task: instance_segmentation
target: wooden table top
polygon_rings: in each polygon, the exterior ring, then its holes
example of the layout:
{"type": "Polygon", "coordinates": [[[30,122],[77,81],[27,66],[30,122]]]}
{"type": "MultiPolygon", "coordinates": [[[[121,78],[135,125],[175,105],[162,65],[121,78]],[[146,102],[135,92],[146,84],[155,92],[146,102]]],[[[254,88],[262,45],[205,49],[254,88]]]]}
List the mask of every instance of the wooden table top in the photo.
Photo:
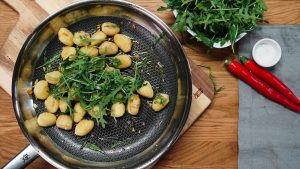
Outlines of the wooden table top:
{"type": "MultiPolygon", "coordinates": [[[[230,54],[230,50],[213,50],[209,53],[206,52],[206,48],[196,43],[192,42],[188,44],[182,40],[182,42],[187,55],[193,54],[192,59],[198,64],[210,66],[215,74],[217,84],[225,88],[216,96],[211,106],[176,143],[169,152],[165,154],[154,168],[202,168],[209,169],[232,168],[237,168],[238,142],[238,137],[237,133],[238,129],[238,89],[237,80],[226,71],[223,65],[225,58],[230,54]]],[[[11,97],[0,88],[0,167],[4,165],[29,143],[22,133],[17,123],[12,106],[11,97]]],[[[266,0],[269,8],[265,15],[266,19],[272,24],[300,24],[300,0],[266,0]]],[[[18,14],[0,0],[0,48],[18,19],[18,14]]],[[[29,168],[42,168],[46,169],[55,168],[40,157],[27,167],[29,168]]],[[[174,16],[169,12],[155,12],[160,18],[164,15],[168,15],[167,19],[167,24],[174,23],[174,16]]],[[[156,6],[148,1],[139,1],[138,4],[147,8],[156,9],[159,5],[156,6]]]]}

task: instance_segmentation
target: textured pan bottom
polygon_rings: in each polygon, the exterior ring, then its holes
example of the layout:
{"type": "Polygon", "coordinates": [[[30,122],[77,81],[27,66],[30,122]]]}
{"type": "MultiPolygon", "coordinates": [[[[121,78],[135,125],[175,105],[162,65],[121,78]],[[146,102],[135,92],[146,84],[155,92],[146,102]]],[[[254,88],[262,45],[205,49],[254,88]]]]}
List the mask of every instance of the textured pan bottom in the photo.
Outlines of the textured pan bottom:
{"type": "MultiPolygon", "coordinates": [[[[177,82],[175,65],[170,57],[168,57],[168,50],[158,41],[158,37],[154,37],[150,32],[143,27],[125,18],[102,16],[104,17],[93,17],[82,20],[69,26],[68,29],[74,32],[83,30],[91,34],[96,31],[97,25],[108,21],[113,22],[121,27],[121,33],[133,38],[134,43],[131,55],[140,54],[141,57],[147,57],[151,62],[150,66],[146,67],[143,74],[143,79],[150,81],[156,92],[164,92],[170,94],[170,103],[163,111],[156,113],[151,109],[147,103],[148,99],[142,98],[142,104],[138,116],[132,116],[128,114],[118,119],[116,124],[112,118],[108,117],[108,125],[104,129],[100,127],[96,126],[88,136],[82,137],[75,137],[74,130],[66,131],[59,129],[55,126],[43,129],[52,140],[58,147],[75,156],[82,159],[100,162],[105,162],[121,160],[131,157],[145,150],[157,140],[171,120],[176,103],[177,91],[177,82]],[[91,150],[87,148],[81,148],[86,141],[94,144],[103,149],[104,153],[91,150]],[[162,67],[164,76],[159,68],[159,63],[164,66],[162,67]]],[[[62,49],[63,45],[58,40],[55,36],[50,42],[45,49],[45,57],[49,58],[62,49]]],[[[34,99],[34,103],[38,105],[36,111],[38,115],[46,110],[43,101],[39,101],[34,99]]],[[[44,79],[44,73],[41,69],[37,69],[34,73],[34,79],[44,79]]],[[[44,59],[42,56],[38,62],[37,67],[43,64],[44,59]]],[[[132,70],[126,70],[124,74],[132,74],[132,70]]]]}

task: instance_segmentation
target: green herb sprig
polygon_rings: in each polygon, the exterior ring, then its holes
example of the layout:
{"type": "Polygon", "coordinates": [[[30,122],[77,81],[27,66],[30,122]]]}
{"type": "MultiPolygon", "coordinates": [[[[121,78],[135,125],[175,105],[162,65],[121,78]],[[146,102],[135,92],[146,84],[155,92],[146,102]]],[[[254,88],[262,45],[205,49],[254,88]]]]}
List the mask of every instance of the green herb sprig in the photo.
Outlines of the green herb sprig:
{"type": "Polygon", "coordinates": [[[224,89],[224,86],[218,87],[217,83],[216,82],[215,75],[214,75],[212,70],[211,67],[204,65],[196,65],[199,67],[207,69],[209,71],[208,74],[209,72],[209,77],[213,85],[214,91],[214,95],[216,95],[224,89]]]}
{"type": "Polygon", "coordinates": [[[90,38],[82,37],[84,36],[78,36],[80,37],[80,41],[85,44],[88,44],[94,41],[94,39],[90,38]]]}
{"type": "Polygon", "coordinates": [[[78,49],[76,49],[77,60],[71,61],[67,59],[63,60],[55,55],[55,59],[51,59],[46,63],[51,66],[52,64],[57,63],[57,59],[59,59],[59,70],[63,73],[58,84],[50,87],[50,93],[56,98],[60,99],[67,97],[68,110],[71,116],[73,113],[72,105],[76,102],[80,101],[80,104],[84,109],[92,112],[92,117],[96,119],[98,125],[100,125],[104,128],[107,123],[106,119],[107,113],[112,103],[119,102],[126,104],[130,96],[143,85],[144,81],[141,77],[142,68],[144,68],[148,63],[147,58],[143,57],[134,61],[131,68],[134,73],[133,77],[123,75],[119,69],[113,68],[118,63],[111,57],[107,57],[104,55],[92,58],[88,57],[78,49]]]}
{"type": "Polygon", "coordinates": [[[106,153],[101,149],[103,148],[101,148],[95,144],[91,143],[87,141],[85,141],[82,145],[80,149],[86,148],[102,153],[106,153]]]}

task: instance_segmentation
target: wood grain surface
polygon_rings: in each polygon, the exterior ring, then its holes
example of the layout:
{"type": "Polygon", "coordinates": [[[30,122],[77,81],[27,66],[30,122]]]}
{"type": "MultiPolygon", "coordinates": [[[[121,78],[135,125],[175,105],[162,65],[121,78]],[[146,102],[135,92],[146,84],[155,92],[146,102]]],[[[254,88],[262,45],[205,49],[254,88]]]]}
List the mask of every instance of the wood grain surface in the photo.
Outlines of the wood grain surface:
{"type": "MultiPolygon", "coordinates": [[[[205,47],[200,44],[190,40],[188,35],[182,34],[178,34],[184,47],[184,49],[189,58],[193,60],[196,64],[210,66],[216,77],[217,84],[225,88],[216,96],[214,101],[210,107],[177,142],[167,154],[158,163],[154,168],[200,168],[209,169],[232,168],[237,168],[237,157],[238,149],[237,142],[238,102],[238,89],[237,80],[226,71],[223,65],[224,59],[231,54],[229,49],[219,50],[213,50],[208,53],[205,47]]],[[[12,106],[11,97],[0,88],[0,167],[13,157],[29,143],[21,132],[16,121],[12,106]]],[[[267,0],[269,9],[265,16],[269,20],[271,24],[300,24],[300,0],[267,0]]],[[[11,9],[8,5],[0,1],[0,49],[18,19],[25,19],[19,18],[17,13],[11,9]]],[[[169,26],[174,22],[174,18],[171,12],[157,12],[156,9],[163,4],[160,0],[130,0],[146,8],[165,21],[169,26]]],[[[41,158],[36,159],[28,168],[54,168],[41,158]]],[[[40,11],[39,16],[45,18],[45,11],[40,11]]],[[[5,80],[4,75],[0,71],[1,80],[5,80]]],[[[60,1],[62,5],[66,5],[68,1],[60,1]]],[[[50,13],[55,11],[49,11],[53,8],[44,8],[50,13]]],[[[25,29],[20,25],[20,29],[25,29]]]]}

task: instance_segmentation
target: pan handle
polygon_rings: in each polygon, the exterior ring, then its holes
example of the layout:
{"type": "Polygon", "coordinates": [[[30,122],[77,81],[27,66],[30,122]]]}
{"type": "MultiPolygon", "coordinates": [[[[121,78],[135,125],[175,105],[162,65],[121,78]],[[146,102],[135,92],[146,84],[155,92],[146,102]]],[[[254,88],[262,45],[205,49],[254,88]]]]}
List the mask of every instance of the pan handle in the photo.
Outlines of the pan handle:
{"type": "Polygon", "coordinates": [[[9,162],[2,168],[4,169],[19,169],[24,168],[39,156],[36,150],[30,145],[29,145],[25,148],[9,162]]]}

